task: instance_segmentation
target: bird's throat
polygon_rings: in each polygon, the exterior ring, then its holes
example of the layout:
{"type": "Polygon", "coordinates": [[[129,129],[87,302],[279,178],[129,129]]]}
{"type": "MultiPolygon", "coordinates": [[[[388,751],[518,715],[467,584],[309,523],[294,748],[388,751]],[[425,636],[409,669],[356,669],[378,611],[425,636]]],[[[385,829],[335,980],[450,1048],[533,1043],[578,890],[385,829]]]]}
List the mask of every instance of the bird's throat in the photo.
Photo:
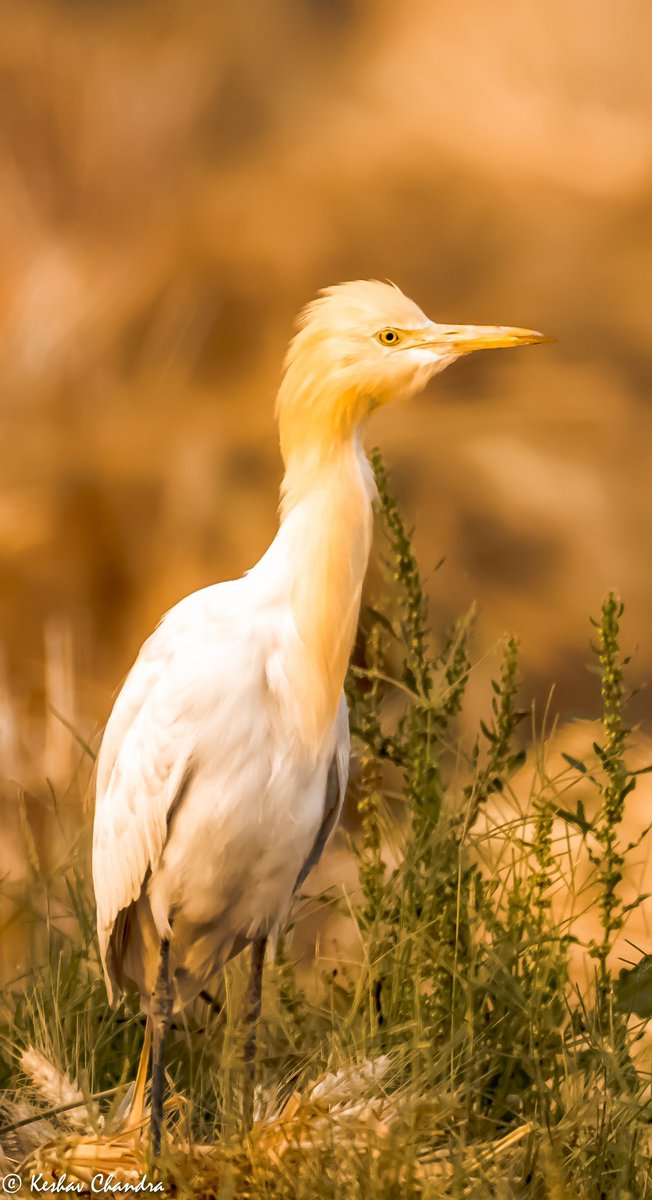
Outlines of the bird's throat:
{"type": "Polygon", "coordinates": [[[299,701],[299,720],[305,740],[319,742],[335,717],[356,632],[363,584],[371,547],[373,476],[356,439],[351,441],[325,460],[308,459],[289,461],[283,488],[281,536],[286,537],[290,577],[289,600],[298,638],[289,666],[299,701]]]}

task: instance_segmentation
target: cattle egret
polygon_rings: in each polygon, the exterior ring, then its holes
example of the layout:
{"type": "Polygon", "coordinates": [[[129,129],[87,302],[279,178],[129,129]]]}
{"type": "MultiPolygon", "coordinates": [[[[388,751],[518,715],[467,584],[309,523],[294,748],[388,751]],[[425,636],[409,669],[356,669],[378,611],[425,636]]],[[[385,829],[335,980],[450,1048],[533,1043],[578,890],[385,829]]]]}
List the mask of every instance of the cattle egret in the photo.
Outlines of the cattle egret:
{"type": "Polygon", "coordinates": [[[250,1025],[245,1047],[245,1123],[252,1118],[256,1018],[259,1012],[266,941],[284,923],[293,895],[320,856],[340,816],[348,774],[349,732],[343,685],[355,633],[372,535],[373,476],[357,436],[360,424],[373,409],[421,390],[432,376],[469,351],[545,341],[542,335],[529,329],[435,324],[393,284],[360,280],[327,288],[303,310],[287,355],[276,407],[285,472],[281,493],[279,530],[264,556],[243,578],[210,586],[189,595],[172,608],[144,644],[118,696],[105,731],[98,759],[93,862],[100,948],[110,1000],[135,987],[152,1022],[152,1141],[155,1155],[160,1148],[164,1082],[164,1048],[173,1013],[188,1005],[227,961],[253,942],[247,1004],[250,1025]]]}

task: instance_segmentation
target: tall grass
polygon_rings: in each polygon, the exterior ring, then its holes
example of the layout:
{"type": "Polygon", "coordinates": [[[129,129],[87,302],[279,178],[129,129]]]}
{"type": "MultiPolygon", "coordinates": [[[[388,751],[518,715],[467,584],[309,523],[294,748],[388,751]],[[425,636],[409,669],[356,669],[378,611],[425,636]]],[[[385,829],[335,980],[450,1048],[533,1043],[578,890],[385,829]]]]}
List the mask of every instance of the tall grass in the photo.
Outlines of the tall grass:
{"type": "MultiPolygon", "coordinates": [[[[618,888],[628,849],[622,844],[621,823],[638,774],[629,768],[619,601],[609,594],[596,623],[602,729],[590,765],[568,754],[564,779],[550,777],[541,745],[526,746],[519,697],[518,644],[506,637],[488,708],[473,740],[460,736],[459,721],[473,660],[473,610],[438,642],[430,629],[424,588],[408,534],[376,454],[387,576],[385,594],[363,612],[358,650],[347,684],[356,757],[350,798],[358,817],[350,839],[359,884],[353,895],[332,889],[315,902],[345,917],[360,953],[334,965],[317,960],[310,982],[294,962],[290,931],[267,970],[259,1061],[258,1122],[249,1140],[241,1129],[241,1006],[246,964],[234,962],[216,984],[216,1003],[198,1002],[173,1033],[169,1057],[174,1106],[162,1168],[167,1186],[182,1194],[265,1197],[530,1197],[633,1198],[652,1196],[648,1150],[648,1080],[636,1055],[636,997],[610,974],[609,953],[628,913],[618,888]],[[582,834],[598,888],[601,934],[586,947],[595,982],[583,991],[570,981],[568,955],[574,926],[556,921],[551,897],[566,881],[564,830],[582,834]],[[528,753],[535,779],[527,813],[496,826],[483,820],[497,797],[508,798],[528,753]],[[595,792],[594,817],[572,793],[579,780],[595,792]]],[[[34,968],[3,995],[0,1032],[5,1118],[1,1139],[10,1162],[30,1155],[49,1170],[74,1169],[70,1154],[79,1136],[79,1110],[59,1112],[23,1050],[38,1048],[88,1108],[86,1139],[101,1146],[142,1044],[142,1019],[130,1002],[108,1011],[97,955],[85,839],[48,879],[33,864],[29,888],[15,901],[31,921],[34,968]]]]}

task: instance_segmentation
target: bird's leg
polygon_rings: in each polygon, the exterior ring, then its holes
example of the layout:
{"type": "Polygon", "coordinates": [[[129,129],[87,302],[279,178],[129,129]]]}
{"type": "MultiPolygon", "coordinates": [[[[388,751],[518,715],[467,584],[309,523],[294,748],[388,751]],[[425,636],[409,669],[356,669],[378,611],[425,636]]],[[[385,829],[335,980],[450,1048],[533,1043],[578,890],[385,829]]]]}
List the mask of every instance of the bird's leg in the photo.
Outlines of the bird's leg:
{"type": "Polygon", "coordinates": [[[163,1114],[163,1103],[165,1083],[165,1044],[171,1022],[173,1002],[172,991],[169,975],[169,939],[161,940],[159,967],[155,989],[153,993],[151,1006],[153,1034],[152,1061],[152,1097],[151,1106],[152,1150],[154,1158],[158,1157],[160,1151],[163,1114]]]}
{"type": "Polygon", "coordinates": [[[255,1085],[255,1063],[257,1040],[257,1025],[261,1010],[263,969],[267,940],[267,935],[254,940],[252,944],[251,965],[245,1003],[246,1038],[244,1045],[243,1118],[244,1130],[249,1131],[253,1124],[254,1091],[255,1085]]]}
{"type": "Polygon", "coordinates": [[[132,1097],[126,1114],[120,1128],[120,1133],[124,1134],[133,1130],[136,1136],[140,1136],[144,1113],[146,1089],[151,1047],[151,1019],[147,1017],[145,1027],[144,1039],[132,1097]]]}

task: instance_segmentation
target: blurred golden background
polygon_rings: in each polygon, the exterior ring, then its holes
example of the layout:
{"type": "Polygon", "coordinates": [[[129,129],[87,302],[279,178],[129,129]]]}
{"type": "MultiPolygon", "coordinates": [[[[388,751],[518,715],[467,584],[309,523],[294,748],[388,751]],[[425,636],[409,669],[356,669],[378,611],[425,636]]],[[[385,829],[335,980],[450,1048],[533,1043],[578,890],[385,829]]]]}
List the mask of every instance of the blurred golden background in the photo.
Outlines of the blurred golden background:
{"type": "MultiPolygon", "coordinates": [[[[295,312],[324,284],[357,277],[392,278],[436,320],[526,325],[554,334],[559,344],[525,352],[477,356],[451,369],[416,403],[377,415],[366,439],[381,446],[429,583],[436,629],[479,601],[477,706],[496,661],[489,650],[505,628],[523,638],[524,697],[544,704],[552,682],[562,718],[597,712],[597,680],[587,671],[589,620],[609,586],[627,599],[626,634],[640,681],[652,675],[650,538],[652,258],[652,8],[646,1],[524,0],[453,5],[430,0],[254,0],[232,5],[216,0],[46,0],[0,4],[0,403],[2,407],[0,498],[0,766],[4,778],[3,873],[20,872],[23,853],[16,799],[21,786],[35,815],[50,785],[63,804],[80,755],[79,743],[56,713],[86,738],[99,728],[140,643],[165,609],[193,588],[243,572],[273,537],[280,474],[272,404],[295,312]]],[[[36,852],[47,855],[46,835],[35,818],[36,852]]],[[[650,716],[645,692],[635,702],[636,717],[650,716]]]]}

